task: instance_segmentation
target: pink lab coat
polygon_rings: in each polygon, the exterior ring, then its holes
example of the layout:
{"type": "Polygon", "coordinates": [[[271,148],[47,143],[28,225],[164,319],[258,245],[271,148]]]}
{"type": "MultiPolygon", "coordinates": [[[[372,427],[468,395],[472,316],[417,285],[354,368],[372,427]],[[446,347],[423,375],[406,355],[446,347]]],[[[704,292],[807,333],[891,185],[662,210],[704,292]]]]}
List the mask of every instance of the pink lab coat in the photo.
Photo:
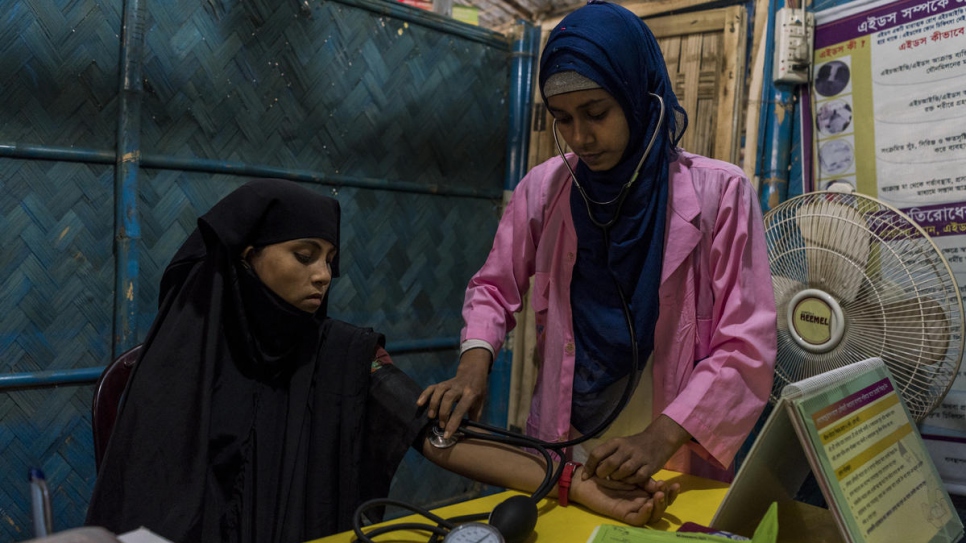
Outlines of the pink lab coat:
{"type": "MultiPolygon", "coordinates": [[[[655,332],[652,413],[668,415],[695,438],[670,459],[665,468],[729,481],[733,458],[752,429],[770,394],[776,351],[776,314],[761,213],[755,192],[743,172],[734,165],[681,151],[679,159],[669,167],[669,193],[665,249],[660,289],[660,312],[655,332]]],[[[532,303],[535,314],[540,367],[527,427],[528,434],[549,442],[566,440],[570,429],[570,411],[575,359],[570,290],[577,243],[569,202],[571,178],[560,157],[555,157],[532,169],[517,186],[500,222],[490,254],[481,269],[469,282],[464,301],[462,339],[483,339],[499,351],[508,331],[515,326],[514,313],[521,309],[523,297],[534,277],[532,303]]],[[[568,153],[568,160],[576,167],[577,157],[568,153]]]]}

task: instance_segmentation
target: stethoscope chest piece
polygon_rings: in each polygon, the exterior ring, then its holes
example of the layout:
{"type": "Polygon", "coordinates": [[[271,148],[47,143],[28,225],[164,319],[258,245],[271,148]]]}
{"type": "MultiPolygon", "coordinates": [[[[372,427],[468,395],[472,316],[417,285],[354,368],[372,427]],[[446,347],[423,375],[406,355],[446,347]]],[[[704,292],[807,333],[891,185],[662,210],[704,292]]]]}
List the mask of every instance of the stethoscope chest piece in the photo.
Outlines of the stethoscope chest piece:
{"type": "Polygon", "coordinates": [[[497,528],[489,524],[477,522],[468,522],[458,526],[448,533],[443,540],[444,543],[505,543],[503,536],[497,528]]]}
{"type": "Polygon", "coordinates": [[[444,430],[434,424],[432,428],[432,432],[429,437],[429,441],[435,448],[445,449],[451,447],[456,444],[459,439],[462,435],[459,431],[449,438],[444,438],[444,430]]]}

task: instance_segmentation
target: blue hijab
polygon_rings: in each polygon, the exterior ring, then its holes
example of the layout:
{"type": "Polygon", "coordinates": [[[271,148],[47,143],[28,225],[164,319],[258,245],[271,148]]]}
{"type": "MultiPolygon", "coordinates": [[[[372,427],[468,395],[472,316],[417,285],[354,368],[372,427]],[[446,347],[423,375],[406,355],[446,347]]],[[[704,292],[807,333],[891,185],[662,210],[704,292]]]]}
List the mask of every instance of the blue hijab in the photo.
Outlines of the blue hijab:
{"type": "Polygon", "coordinates": [[[658,294],[662,266],[668,194],[668,166],[676,157],[676,145],[688,124],[686,114],[674,95],[661,50],[651,31],[635,14],[618,5],[594,0],[565,17],[551,32],[540,63],[539,81],[542,94],[547,79],[555,73],[574,71],[595,82],[618,101],[626,117],[631,137],[620,163],[607,172],[593,172],[580,160],[574,173],[590,199],[603,203],[615,199],[633,174],[652,136],[656,141],[621,204],[588,205],[575,186],[571,187],[571,207],[578,240],[578,255],[570,287],[576,346],[573,423],[582,432],[581,416],[598,410],[603,389],[629,374],[632,349],[617,283],[629,302],[641,368],[653,351],[655,326],[659,311],[658,294]],[[601,224],[619,216],[607,232],[595,225],[589,213],[601,224]],[[664,101],[665,116],[660,120],[661,102],[649,93],[659,95],[664,101]]]}

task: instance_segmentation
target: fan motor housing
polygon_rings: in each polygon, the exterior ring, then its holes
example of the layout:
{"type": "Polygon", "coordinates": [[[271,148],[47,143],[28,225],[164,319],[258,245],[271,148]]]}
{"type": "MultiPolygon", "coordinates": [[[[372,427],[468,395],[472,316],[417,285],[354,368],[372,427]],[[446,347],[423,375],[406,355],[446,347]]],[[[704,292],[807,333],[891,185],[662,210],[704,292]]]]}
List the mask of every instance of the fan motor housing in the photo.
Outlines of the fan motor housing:
{"type": "Polygon", "coordinates": [[[810,288],[801,291],[792,297],[787,306],[787,312],[788,328],[794,341],[802,348],[813,353],[825,353],[830,351],[838,345],[844,335],[845,321],[843,312],[840,305],[831,295],[819,289],[810,288]]]}

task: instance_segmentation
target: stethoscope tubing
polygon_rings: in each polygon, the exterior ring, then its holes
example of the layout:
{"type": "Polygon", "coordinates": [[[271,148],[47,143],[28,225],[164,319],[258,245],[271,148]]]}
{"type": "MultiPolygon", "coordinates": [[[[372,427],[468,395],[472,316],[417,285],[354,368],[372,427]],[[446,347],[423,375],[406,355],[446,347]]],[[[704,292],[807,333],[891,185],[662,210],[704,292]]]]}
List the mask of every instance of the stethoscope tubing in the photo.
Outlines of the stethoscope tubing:
{"type": "MultiPolygon", "coordinates": [[[[637,372],[639,365],[639,352],[634,324],[627,298],[614,272],[608,264],[608,269],[619,294],[630,339],[632,368],[622,395],[608,415],[593,430],[575,438],[558,442],[549,442],[469,419],[464,419],[460,425],[462,434],[466,437],[537,450],[546,462],[546,474],[541,484],[530,497],[535,504],[545,497],[557,482],[565,466],[564,462],[559,462],[555,470],[550,450],[562,459],[564,449],[580,444],[599,435],[613,423],[626,406],[638,383],[637,372]],[[477,428],[487,433],[476,432],[470,428],[477,428]]],[[[603,231],[605,245],[610,245],[610,227],[616,223],[630,186],[637,180],[640,170],[651,151],[665,116],[665,103],[659,95],[648,93],[659,100],[661,106],[659,120],[645,151],[629,181],[623,185],[619,195],[607,203],[591,200],[580,184],[572,167],[566,158],[558,139],[555,119],[552,128],[556,148],[585,204],[591,221],[603,231]],[[605,222],[598,221],[592,212],[591,205],[604,206],[618,203],[613,218],[605,222]]],[[[422,508],[387,499],[376,499],[364,503],[358,508],[353,527],[359,541],[372,542],[371,537],[396,530],[403,529],[403,525],[392,525],[363,533],[361,523],[361,511],[380,505],[396,505],[418,513],[437,523],[437,525],[407,524],[405,528],[426,530],[432,533],[435,541],[461,522],[485,519],[489,513],[472,514],[448,519],[443,519],[422,508]]]]}
{"type": "Polygon", "coordinates": [[[630,187],[635,183],[638,178],[640,170],[651,151],[665,117],[665,104],[662,97],[653,93],[648,93],[660,102],[660,111],[659,118],[648,144],[631,177],[622,187],[618,195],[610,201],[604,202],[598,202],[590,198],[578,180],[572,166],[566,158],[559,140],[556,126],[558,122],[555,118],[552,124],[552,133],[558,154],[568,170],[574,185],[581,195],[586,207],[589,218],[597,226],[605,231],[615,224],[618,218],[625,199],[630,187]],[[617,209],[609,221],[603,222],[598,221],[592,211],[591,204],[602,207],[614,204],[617,203],[617,209]]]}
{"type": "MultiPolygon", "coordinates": [[[[632,368],[622,395],[609,414],[591,431],[572,439],[552,443],[504,429],[465,419],[460,427],[472,426],[512,439],[514,443],[540,451],[547,459],[548,451],[552,451],[562,458],[564,449],[583,443],[599,435],[614,422],[629,401],[639,381],[634,377],[639,366],[639,352],[634,324],[627,298],[613,270],[608,266],[611,277],[614,282],[620,297],[630,338],[632,368]]],[[[628,190],[638,178],[640,169],[651,152],[665,118],[665,103],[661,96],[653,93],[648,93],[660,102],[660,111],[659,118],[646,148],[630,180],[624,184],[618,197],[608,202],[597,202],[590,199],[581,186],[572,167],[564,154],[557,135],[555,119],[553,125],[554,141],[560,157],[569,171],[572,181],[582,196],[592,222],[603,231],[605,246],[610,244],[610,228],[616,222],[628,190]],[[618,206],[612,218],[604,223],[597,221],[592,212],[591,204],[602,206],[617,202],[618,206]]],[[[563,467],[562,461],[553,477],[545,478],[544,483],[533,495],[536,502],[543,498],[559,477],[563,467]]],[[[464,430],[465,435],[479,439],[493,439],[493,435],[487,436],[473,432],[472,435],[464,430]]],[[[548,477],[551,471],[552,462],[548,461],[548,477]]]]}

